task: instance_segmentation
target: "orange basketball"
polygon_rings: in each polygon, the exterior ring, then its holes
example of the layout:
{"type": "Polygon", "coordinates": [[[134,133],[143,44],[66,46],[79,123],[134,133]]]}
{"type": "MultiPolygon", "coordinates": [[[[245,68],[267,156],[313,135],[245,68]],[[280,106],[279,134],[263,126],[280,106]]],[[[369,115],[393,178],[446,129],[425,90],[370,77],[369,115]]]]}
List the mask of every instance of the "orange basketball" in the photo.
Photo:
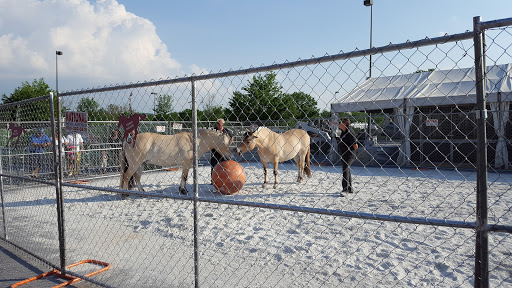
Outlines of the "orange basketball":
{"type": "Polygon", "coordinates": [[[246,175],[244,169],[239,163],[235,161],[229,160],[217,164],[214,168],[212,175],[213,184],[217,191],[223,194],[234,194],[240,191],[245,183],[246,179],[246,175]]]}

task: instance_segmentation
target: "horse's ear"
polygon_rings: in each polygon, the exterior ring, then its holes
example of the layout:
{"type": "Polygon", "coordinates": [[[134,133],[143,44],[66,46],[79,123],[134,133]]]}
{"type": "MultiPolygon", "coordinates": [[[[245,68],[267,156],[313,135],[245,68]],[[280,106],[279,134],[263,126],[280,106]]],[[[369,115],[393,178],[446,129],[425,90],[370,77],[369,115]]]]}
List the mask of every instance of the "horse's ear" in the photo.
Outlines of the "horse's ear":
{"type": "Polygon", "coordinates": [[[246,138],[248,141],[252,141],[254,139],[259,137],[253,134],[255,133],[247,133],[246,138]]]}
{"type": "Polygon", "coordinates": [[[252,132],[247,128],[245,128],[247,132],[251,133],[249,132],[252,132]]]}

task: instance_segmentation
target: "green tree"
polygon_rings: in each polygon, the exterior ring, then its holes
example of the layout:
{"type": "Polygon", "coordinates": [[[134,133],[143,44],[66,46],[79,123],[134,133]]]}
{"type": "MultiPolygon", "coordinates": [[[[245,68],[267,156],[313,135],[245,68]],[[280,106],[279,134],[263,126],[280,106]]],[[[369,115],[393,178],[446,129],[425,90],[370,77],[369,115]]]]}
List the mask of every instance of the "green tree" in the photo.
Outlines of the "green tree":
{"type": "Polygon", "coordinates": [[[38,80],[34,79],[32,83],[26,81],[22,83],[20,87],[16,88],[14,92],[9,96],[3,94],[2,99],[3,103],[12,103],[24,100],[38,97],[42,96],[47,95],[52,91],[47,83],[45,83],[43,77],[38,80]]]}
{"type": "Polygon", "coordinates": [[[290,94],[284,94],[282,98],[282,103],[285,104],[283,108],[284,110],[281,114],[284,119],[304,119],[319,118],[319,110],[317,107],[317,101],[312,97],[310,95],[303,92],[295,92],[290,94]]]}
{"type": "Polygon", "coordinates": [[[125,106],[113,104],[109,104],[107,107],[107,113],[117,120],[121,115],[127,115],[127,116],[131,115],[130,112],[131,112],[128,106],[126,104],[125,106]]]}
{"type": "Polygon", "coordinates": [[[200,117],[197,118],[201,121],[215,121],[220,118],[226,118],[223,108],[220,106],[211,106],[204,110],[201,113],[197,112],[200,117]]]}
{"type": "MultiPolygon", "coordinates": [[[[35,101],[37,102],[26,103],[26,104],[10,107],[3,112],[8,113],[4,117],[11,121],[29,121],[48,120],[50,117],[50,106],[48,101],[35,101]]],[[[2,99],[3,103],[15,103],[24,100],[45,96],[54,91],[50,89],[49,85],[45,83],[43,77],[38,80],[34,79],[32,83],[26,81],[22,83],[20,87],[16,88],[14,92],[9,96],[3,94],[2,99]]],[[[55,113],[57,113],[57,107],[56,105],[57,99],[54,99],[54,103],[55,113]]]]}
{"type": "Polygon", "coordinates": [[[282,94],[282,86],[276,81],[276,73],[272,72],[263,76],[259,75],[254,76],[253,79],[249,81],[248,85],[242,88],[242,92],[236,90],[229,102],[231,117],[236,117],[237,119],[231,119],[229,120],[255,121],[259,120],[280,119],[280,117],[276,106],[282,106],[279,99],[282,94]]]}
{"type": "Polygon", "coordinates": [[[235,91],[229,102],[229,110],[225,111],[225,115],[232,121],[240,120],[241,121],[260,121],[264,123],[268,119],[275,123],[282,121],[288,122],[297,119],[315,118],[319,116],[319,110],[317,107],[317,101],[312,97],[304,92],[282,93],[282,87],[276,79],[276,74],[272,72],[263,76],[259,75],[254,76],[249,82],[247,86],[242,87],[242,91],[235,91]]]}
{"type": "Polygon", "coordinates": [[[171,95],[160,95],[157,97],[156,106],[154,107],[154,111],[156,119],[161,120],[167,120],[169,119],[172,112],[172,108],[173,100],[171,95]]]}
{"type": "Polygon", "coordinates": [[[414,72],[415,73],[419,73],[430,72],[435,71],[435,68],[429,68],[427,71],[425,70],[420,69],[414,72]]]}
{"type": "Polygon", "coordinates": [[[80,99],[80,100],[77,106],[77,111],[84,112],[86,112],[89,120],[100,120],[96,118],[99,116],[99,107],[100,105],[92,98],[85,97],[85,98],[80,99]]]}
{"type": "Polygon", "coordinates": [[[320,118],[330,118],[331,116],[331,112],[327,110],[323,110],[320,114],[320,118]]]}
{"type": "Polygon", "coordinates": [[[188,108],[178,113],[178,119],[181,121],[191,121],[192,119],[192,110],[188,108]]]}

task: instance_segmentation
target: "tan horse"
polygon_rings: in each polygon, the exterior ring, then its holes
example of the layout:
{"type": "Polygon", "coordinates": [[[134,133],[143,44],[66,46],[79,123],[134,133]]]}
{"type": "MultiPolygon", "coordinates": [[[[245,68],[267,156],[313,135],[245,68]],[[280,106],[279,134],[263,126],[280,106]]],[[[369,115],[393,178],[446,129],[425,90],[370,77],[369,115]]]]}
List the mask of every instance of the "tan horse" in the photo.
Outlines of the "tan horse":
{"type": "MultiPolygon", "coordinates": [[[[187,194],[186,183],[189,170],[192,164],[193,154],[193,137],[191,132],[183,132],[173,135],[162,135],[154,133],[142,133],[138,135],[134,146],[124,142],[121,157],[121,175],[120,188],[126,190],[128,187],[128,183],[131,176],[135,175],[136,182],[139,191],[144,191],[140,182],[142,171],[142,164],[146,162],[154,165],[165,166],[179,165],[183,168],[179,190],[180,194],[187,194]]],[[[198,129],[197,143],[198,147],[197,156],[198,160],[204,154],[212,149],[216,149],[220,154],[229,158],[232,156],[229,146],[230,140],[228,136],[218,131],[212,130],[198,129]]]]}
{"type": "Polygon", "coordinates": [[[265,127],[259,127],[256,131],[251,132],[247,129],[242,142],[236,147],[236,152],[240,155],[257,147],[257,152],[263,165],[264,171],[264,180],[263,187],[267,186],[267,168],[268,162],[272,162],[274,167],[274,174],[275,178],[274,187],[275,189],[279,183],[277,178],[278,170],[278,163],[289,160],[293,158],[298,166],[298,177],[297,182],[302,182],[304,173],[311,178],[310,157],[310,138],[306,131],[299,129],[293,129],[281,134],[276,133],[265,127]]]}

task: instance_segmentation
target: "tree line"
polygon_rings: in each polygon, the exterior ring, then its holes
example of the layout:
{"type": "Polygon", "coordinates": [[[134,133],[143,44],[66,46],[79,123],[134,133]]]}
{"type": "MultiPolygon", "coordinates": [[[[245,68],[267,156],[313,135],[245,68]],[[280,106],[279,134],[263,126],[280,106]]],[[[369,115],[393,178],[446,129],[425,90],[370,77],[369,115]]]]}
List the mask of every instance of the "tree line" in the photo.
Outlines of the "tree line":
{"type": "MultiPolygon", "coordinates": [[[[276,78],[276,73],[272,72],[266,74],[253,76],[240,91],[235,91],[229,100],[227,107],[208,105],[202,110],[197,111],[197,121],[214,121],[219,118],[223,118],[232,121],[249,122],[261,125],[270,121],[275,124],[285,122],[293,125],[295,120],[300,119],[326,118],[331,116],[329,111],[320,111],[317,101],[309,94],[302,92],[286,93],[276,78]]],[[[107,104],[104,108],[92,97],[83,97],[78,103],[76,111],[87,112],[89,121],[117,121],[120,115],[130,116],[135,113],[142,113],[134,110],[128,105],[107,104]]],[[[172,121],[192,121],[192,109],[185,109],[181,111],[173,111],[173,95],[164,94],[157,96],[152,113],[148,114],[147,120],[172,121]]],[[[2,99],[3,103],[12,103],[45,95],[52,91],[42,78],[31,83],[24,82],[9,96],[3,94],[2,99]]],[[[16,109],[11,109],[10,114],[6,115],[11,120],[30,121],[49,120],[49,104],[41,102],[33,109],[35,113],[22,113],[22,119],[16,115],[16,109]]],[[[61,107],[64,112],[66,107],[61,107]]]]}

